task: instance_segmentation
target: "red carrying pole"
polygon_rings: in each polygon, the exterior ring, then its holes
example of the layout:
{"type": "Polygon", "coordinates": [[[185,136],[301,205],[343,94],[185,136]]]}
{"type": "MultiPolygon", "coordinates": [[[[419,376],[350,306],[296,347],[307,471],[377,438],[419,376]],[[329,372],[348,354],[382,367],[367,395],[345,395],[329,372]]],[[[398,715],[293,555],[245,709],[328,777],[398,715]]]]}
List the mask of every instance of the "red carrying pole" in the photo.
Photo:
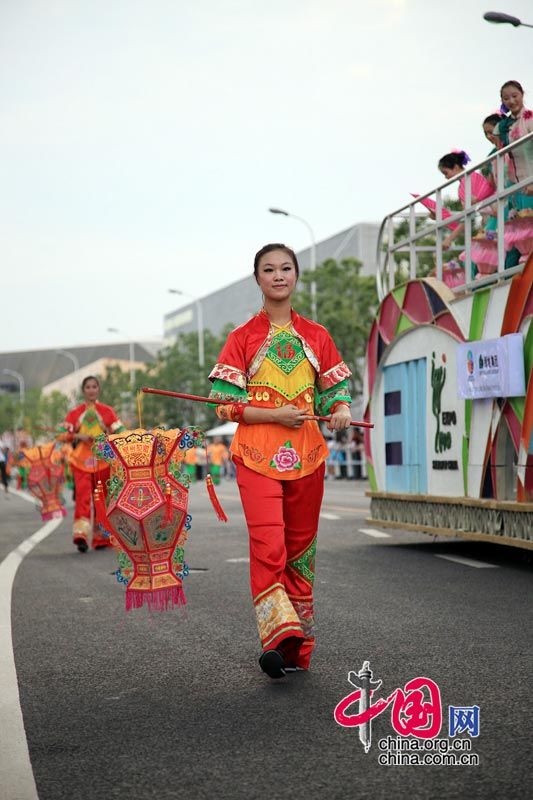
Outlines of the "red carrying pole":
{"type": "MultiPolygon", "coordinates": [[[[230,400],[219,400],[212,398],[177,392],[147,387],[142,387],[141,391],[144,393],[160,395],[181,399],[192,400],[190,401],[209,403],[216,405],[220,405],[231,404],[236,401],[230,400]]],[[[375,424],[364,421],[351,421],[350,425],[354,427],[373,428],[375,424]]],[[[327,416],[309,415],[310,419],[328,422],[331,417],[327,416]]],[[[251,404],[250,407],[258,407],[251,404]]]]}

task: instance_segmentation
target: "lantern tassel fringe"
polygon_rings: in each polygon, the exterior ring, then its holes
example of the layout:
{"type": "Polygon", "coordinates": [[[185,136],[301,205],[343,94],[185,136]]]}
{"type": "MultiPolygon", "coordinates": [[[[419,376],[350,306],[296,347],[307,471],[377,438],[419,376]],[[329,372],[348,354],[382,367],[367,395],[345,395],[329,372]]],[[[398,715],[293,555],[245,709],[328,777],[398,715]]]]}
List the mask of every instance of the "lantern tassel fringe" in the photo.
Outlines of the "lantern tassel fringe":
{"type": "Polygon", "coordinates": [[[65,508],[60,509],[49,512],[42,513],[41,516],[43,521],[48,521],[52,519],[58,519],[67,516],[67,512],[65,508]]]}
{"type": "Polygon", "coordinates": [[[130,589],[126,589],[125,602],[126,611],[142,608],[146,604],[151,611],[167,611],[170,607],[183,606],[187,603],[184,591],[181,586],[174,586],[166,589],[160,589],[156,591],[149,591],[130,589]]]}

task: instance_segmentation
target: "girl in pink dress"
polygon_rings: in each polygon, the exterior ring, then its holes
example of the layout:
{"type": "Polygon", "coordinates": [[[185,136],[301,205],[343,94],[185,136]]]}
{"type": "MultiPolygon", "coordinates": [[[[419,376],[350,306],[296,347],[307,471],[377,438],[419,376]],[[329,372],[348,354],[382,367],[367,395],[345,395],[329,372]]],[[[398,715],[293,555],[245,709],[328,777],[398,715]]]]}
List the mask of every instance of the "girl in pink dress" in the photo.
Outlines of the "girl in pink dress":
{"type": "MultiPolygon", "coordinates": [[[[471,257],[477,268],[479,278],[497,271],[497,248],[489,235],[488,239],[485,230],[479,239],[473,238],[471,248],[471,257]]],[[[463,173],[467,164],[470,160],[465,151],[454,151],[443,156],[438,163],[438,167],[441,172],[448,180],[463,173]]],[[[471,197],[473,204],[491,197],[494,193],[494,189],[491,183],[479,172],[474,172],[470,174],[471,184],[471,197]]],[[[462,223],[443,240],[443,248],[448,249],[456,237],[465,229],[462,223]]],[[[462,204],[465,205],[465,179],[463,175],[459,182],[458,194],[462,204]]],[[[485,218],[490,217],[492,208],[485,206],[481,213],[485,218]]],[[[464,253],[459,257],[464,260],[464,253]]]]}
{"type": "MultiPolygon", "coordinates": [[[[530,184],[510,198],[509,220],[505,230],[505,249],[510,250],[515,246],[521,253],[520,262],[524,262],[533,249],[533,141],[529,141],[511,151],[509,159],[509,177],[514,184],[530,178],[530,184]]],[[[495,131],[505,146],[517,141],[533,131],[533,111],[524,107],[524,90],[518,81],[507,81],[501,88],[500,95],[505,108],[511,112],[497,126],[495,131]]]]}

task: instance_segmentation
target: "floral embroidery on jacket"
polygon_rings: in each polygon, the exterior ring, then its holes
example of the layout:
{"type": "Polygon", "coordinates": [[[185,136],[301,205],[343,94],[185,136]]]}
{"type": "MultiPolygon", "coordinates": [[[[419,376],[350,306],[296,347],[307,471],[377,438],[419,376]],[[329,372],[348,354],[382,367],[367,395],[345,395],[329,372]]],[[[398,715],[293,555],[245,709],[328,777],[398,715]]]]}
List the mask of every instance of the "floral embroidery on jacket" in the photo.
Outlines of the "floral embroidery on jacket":
{"type": "Polygon", "coordinates": [[[240,370],[235,367],[221,363],[216,363],[208,378],[213,381],[215,379],[221,379],[242,389],[246,389],[246,375],[240,370]]]}
{"type": "Polygon", "coordinates": [[[280,446],[277,452],[273,456],[270,466],[275,468],[281,472],[297,469],[301,469],[301,458],[291,445],[290,439],[284,443],[286,444],[280,446]]]}

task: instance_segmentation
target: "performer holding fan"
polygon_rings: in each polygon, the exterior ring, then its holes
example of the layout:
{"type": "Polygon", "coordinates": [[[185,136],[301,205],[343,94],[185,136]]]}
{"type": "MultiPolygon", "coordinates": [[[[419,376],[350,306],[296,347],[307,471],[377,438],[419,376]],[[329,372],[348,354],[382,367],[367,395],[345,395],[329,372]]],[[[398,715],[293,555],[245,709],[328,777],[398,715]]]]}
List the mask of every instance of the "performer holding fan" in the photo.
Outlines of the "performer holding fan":
{"type": "MultiPolygon", "coordinates": [[[[73,533],[73,541],[80,552],[86,552],[88,548],[88,539],[91,528],[91,515],[92,493],[98,481],[105,487],[110,472],[106,463],[95,458],[93,454],[94,439],[104,433],[115,433],[125,429],[113,408],[97,401],[100,390],[99,380],[93,376],[87,376],[81,384],[85,402],[70,411],[65,419],[59,439],[72,442],[75,446],[69,458],[75,485],[75,507],[73,533]]],[[[95,525],[93,530],[92,545],[95,549],[110,546],[109,538],[95,525]]]]}
{"type": "Polygon", "coordinates": [[[219,419],[237,421],[239,425],[231,446],[241,498],[249,532],[251,587],[262,649],[259,665],[271,678],[280,678],[288,671],[308,668],[314,644],[313,591],[316,537],[324,483],[324,463],[329,451],[313,414],[332,414],[327,424],[331,431],[345,430],[351,424],[348,379],[350,373],[326,328],[297,314],[291,307],[291,296],[296,286],[300,269],[294,252],[283,244],[267,244],[255,255],[254,276],[264,296],[264,306],[259,313],[231,333],[209,377],[213,384],[211,399],[227,403],[216,406],[219,419]]]}

